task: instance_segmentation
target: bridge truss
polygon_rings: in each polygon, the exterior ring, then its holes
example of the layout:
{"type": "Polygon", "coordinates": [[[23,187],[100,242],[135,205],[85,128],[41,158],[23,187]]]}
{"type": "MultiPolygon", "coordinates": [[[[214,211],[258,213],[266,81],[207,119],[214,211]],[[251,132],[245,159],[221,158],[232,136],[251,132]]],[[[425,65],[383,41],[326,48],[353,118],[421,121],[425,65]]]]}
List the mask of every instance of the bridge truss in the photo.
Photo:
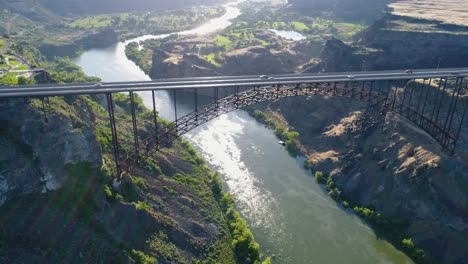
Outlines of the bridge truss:
{"type": "MultiPolygon", "coordinates": [[[[23,95],[12,89],[0,89],[0,97],[38,96],[44,98],[49,96],[73,94],[105,94],[112,137],[113,152],[117,170],[117,179],[121,178],[122,172],[130,170],[132,164],[138,163],[156,151],[169,146],[180,136],[205,123],[219,116],[241,108],[259,103],[288,97],[303,96],[332,96],[345,97],[367,103],[372,108],[383,113],[390,112],[398,113],[429,134],[450,154],[454,153],[459,139],[468,105],[468,81],[465,75],[437,71],[436,74],[416,75],[381,76],[377,77],[368,74],[356,75],[342,75],[328,78],[324,76],[300,77],[292,75],[276,77],[270,80],[246,79],[223,77],[209,78],[199,78],[196,82],[185,79],[167,80],[163,82],[123,83],[110,83],[95,85],[77,85],[63,86],[59,89],[41,86],[21,88],[23,95]],[[132,134],[132,146],[124,146],[119,136],[117,128],[119,121],[116,117],[116,107],[113,97],[116,93],[127,93],[130,106],[132,134]],[[159,118],[156,106],[158,90],[165,90],[172,94],[174,102],[174,122],[162,122],[159,118]],[[146,124],[142,127],[136,107],[136,92],[151,93],[152,103],[152,118],[145,117],[146,124]],[[193,111],[178,117],[177,95],[180,91],[193,96],[193,111]],[[211,93],[209,102],[200,103],[200,90],[211,93]]],[[[202,98],[206,99],[206,93],[202,98]]]]}

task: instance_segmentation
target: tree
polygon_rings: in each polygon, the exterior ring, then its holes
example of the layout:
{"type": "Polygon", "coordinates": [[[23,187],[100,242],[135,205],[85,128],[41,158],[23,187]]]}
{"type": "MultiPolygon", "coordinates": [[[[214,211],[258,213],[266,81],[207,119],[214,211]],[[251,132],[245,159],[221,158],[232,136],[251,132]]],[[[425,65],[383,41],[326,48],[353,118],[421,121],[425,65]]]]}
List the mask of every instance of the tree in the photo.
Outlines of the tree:
{"type": "Polygon", "coordinates": [[[21,77],[18,77],[18,85],[31,85],[35,83],[34,79],[27,78],[23,76],[19,76],[21,77]]]}

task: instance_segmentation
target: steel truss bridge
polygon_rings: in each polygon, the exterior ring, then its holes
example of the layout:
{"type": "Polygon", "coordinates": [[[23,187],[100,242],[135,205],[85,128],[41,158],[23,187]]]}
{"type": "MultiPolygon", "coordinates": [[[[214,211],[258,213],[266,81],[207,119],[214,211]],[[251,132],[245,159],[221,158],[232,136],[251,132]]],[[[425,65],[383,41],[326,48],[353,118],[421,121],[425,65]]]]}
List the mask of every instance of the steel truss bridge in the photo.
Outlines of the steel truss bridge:
{"type": "Polygon", "coordinates": [[[58,85],[43,85],[0,88],[0,98],[37,97],[45,101],[52,96],[82,95],[89,94],[104,94],[106,98],[112,137],[113,150],[116,166],[116,178],[120,180],[123,171],[129,170],[133,163],[137,163],[155,151],[170,146],[175,139],[195,128],[223,114],[257,103],[293,96],[338,96],[366,102],[368,106],[382,113],[392,111],[406,118],[434,138],[450,154],[454,153],[468,106],[468,68],[437,69],[406,71],[392,71],[293,75],[214,77],[168,79],[140,82],[126,82],[58,85]],[[132,120],[133,136],[131,148],[123,148],[118,134],[115,104],[112,96],[116,93],[126,93],[129,97],[132,120]],[[141,133],[138,120],[135,99],[137,92],[150,92],[152,97],[151,133],[141,133]],[[154,91],[165,90],[173,94],[174,104],[174,121],[169,123],[159,121],[156,106],[157,96],[154,91]],[[177,94],[180,90],[193,94],[193,111],[178,117],[177,102],[177,94]],[[207,103],[199,103],[200,91],[211,94],[211,100],[207,103]]]}

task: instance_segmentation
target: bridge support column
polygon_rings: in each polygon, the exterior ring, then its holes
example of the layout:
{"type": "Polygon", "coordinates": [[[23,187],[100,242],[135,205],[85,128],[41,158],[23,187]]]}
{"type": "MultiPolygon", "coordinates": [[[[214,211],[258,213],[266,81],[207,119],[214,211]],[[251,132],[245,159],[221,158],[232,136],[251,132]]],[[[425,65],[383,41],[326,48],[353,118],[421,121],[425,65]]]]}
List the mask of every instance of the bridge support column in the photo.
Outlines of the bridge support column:
{"type": "Polygon", "coordinates": [[[174,105],[174,112],[175,122],[174,120],[175,127],[174,129],[175,133],[174,137],[177,137],[178,131],[178,124],[177,107],[177,94],[175,89],[173,89],[174,105]]]}
{"type": "Polygon", "coordinates": [[[461,91],[463,88],[463,78],[457,78],[456,86],[452,98],[447,115],[447,117],[444,125],[444,129],[449,131],[452,124],[453,118],[456,108],[461,91]]]}
{"type": "Polygon", "coordinates": [[[130,98],[131,114],[132,118],[132,122],[134,138],[134,144],[135,152],[137,159],[137,163],[139,159],[139,143],[138,130],[136,117],[135,102],[134,98],[134,94],[131,90],[129,93],[130,98]]]}
{"type": "Polygon", "coordinates": [[[453,144],[453,148],[451,150],[451,155],[453,155],[455,151],[455,148],[457,144],[461,131],[463,125],[463,121],[465,117],[467,107],[466,108],[466,105],[462,106],[463,110],[461,117],[461,120],[456,134],[455,137],[453,144]]]}
{"type": "Polygon", "coordinates": [[[155,92],[156,91],[152,90],[152,94],[153,112],[154,125],[155,141],[156,149],[160,148],[159,147],[159,143],[158,128],[157,116],[156,105],[155,92]]]}
{"type": "MultiPolygon", "coordinates": [[[[372,92],[373,92],[374,81],[371,81],[370,84],[368,98],[368,103],[372,102],[371,101],[372,92]]],[[[380,94],[377,94],[377,98],[379,95],[380,94]]]]}
{"type": "Polygon", "coordinates": [[[424,77],[422,85],[418,83],[418,87],[420,87],[420,92],[417,105],[416,110],[417,113],[420,113],[420,107],[422,100],[423,94],[423,90],[425,86],[425,83],[427,79],[425,78],[424,77]]]}
{"type": "Polygon", "coordinates": [[[219,116],[219,100],[218,102],[219,94],[219,90],[217,86],[215,89],[215,104],[216,116],[219,116]]]}
{"type": "Polygon", "coordinates": [[[438,103],[440,99],[439,98],[440,93],[441,95],[442,81],[443,83],[442,79],[439,79],[439,84],[437,89],[435,98],[433,107],[432,108],[432,113],[430,118],[431,122],[434,122],[434,119],[436,111],[436,105],[440,105],[438,103]]]}
{"type": "Polygon", "coordinates": [[[113,100],[112,95],[111,93],[107,93],[106,96],[108,108],[109,118],[111,130],[112,138],[113,150],[114,154],[114,158],[116,166],[116,175],[115,180],[116,178],[118,182],[119,180],[120,182],[122,174],[122,170],[120,162],[120,153],[117,135],[116,123],[115,116],[113,100]]]}
{"type": "Polygon", "coordinates": [[[441,90],[441,95],[438,103],[438,107],[436,115],[434,121],[434,122],[438,123],[437,122],[439,118],[440,111],[443,101],[446,96],[446,90],[447,86],[448,78],[446,78],[444,84],[442,92],[441,90]]]}
{"type": "Polygon", "coordinates": [[[426,93],[424,101],[423,106],[421,113],[424,116],[426,108],[427,102],[429,96],[430,88],[432,84],[432,78],[430,78],[428,84],[428,88],[426,89],[426,93]]]}
{"type": "Polygon", "coordinates": [[[198,125],[198,95],[197,90],[198,89],[194,88],[194,99],[195,115],[195,123],[197,127],[198,125]]]}

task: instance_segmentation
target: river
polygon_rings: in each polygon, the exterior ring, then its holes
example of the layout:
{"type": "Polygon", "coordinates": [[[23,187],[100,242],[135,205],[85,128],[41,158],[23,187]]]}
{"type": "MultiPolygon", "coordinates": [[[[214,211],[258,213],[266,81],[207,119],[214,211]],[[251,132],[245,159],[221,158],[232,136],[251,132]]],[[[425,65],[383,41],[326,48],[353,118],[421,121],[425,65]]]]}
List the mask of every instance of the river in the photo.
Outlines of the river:
{"type": "MultiPolygon", "coordinates": [[[[312,263],[412,263],[410,259],[387,242],[377,238],[373,231],[351,212],[338,206],[315,181],[310,173],[302,169],[301,159],[293,159],[278,142],[272,131],[257,122],[243,111],[236,111],[220,117],[192,131],[185,136],[200,152],[209,165],[221,173],[227,190],[234,195],[239,210],[249,224],[256,239],[260,243],[262,253],[269,256],[274,255],[273,263],[307,264],[312,263]]],[[[153,36],[149,35],[116,44],[110,48],[89,50],[73,60],[89,75],[98,76],[105,82],[147,80],[151,79],[132,62],[127,59],[124,52],[126,43],[157,37],[164,37],[168,35],[153,36]]],[[[199,27],[179,34],[207,34],[224,28],[230,25],[230,21],[240,15],[240,11],[234,4],[228,4],[226,14],[199,27]]],[[[173,120],[173,101],[166,92],[157,92],[157,109],[165,119],[173,120]]],[[[191,111],[191,98],[178,97],[178,115],[191,111]]],[[[151,108],[151,97],[146,93],[142,93],[146,105],[151,108]]]]}

